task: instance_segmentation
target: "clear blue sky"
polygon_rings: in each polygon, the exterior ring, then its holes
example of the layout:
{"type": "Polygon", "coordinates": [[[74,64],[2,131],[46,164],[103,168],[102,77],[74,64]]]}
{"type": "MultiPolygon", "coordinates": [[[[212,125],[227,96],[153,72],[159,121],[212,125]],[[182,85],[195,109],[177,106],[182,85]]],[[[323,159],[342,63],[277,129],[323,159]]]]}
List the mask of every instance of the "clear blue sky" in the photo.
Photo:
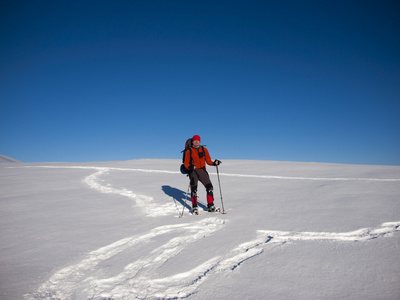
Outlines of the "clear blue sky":
{"type": "Polygon", "coordinates": [[[0,60],[0,153],[26,162],[122,160],[142,158],[180,158],[185,140],[195,134],[200,135],[210,151],[212,158],[319,162],[400,165],[400,3],[396,1],[292,1],[278,0],[142,1],[13,1],[2,1],[0,12],[0,31],[1,37],[0,60]]]}

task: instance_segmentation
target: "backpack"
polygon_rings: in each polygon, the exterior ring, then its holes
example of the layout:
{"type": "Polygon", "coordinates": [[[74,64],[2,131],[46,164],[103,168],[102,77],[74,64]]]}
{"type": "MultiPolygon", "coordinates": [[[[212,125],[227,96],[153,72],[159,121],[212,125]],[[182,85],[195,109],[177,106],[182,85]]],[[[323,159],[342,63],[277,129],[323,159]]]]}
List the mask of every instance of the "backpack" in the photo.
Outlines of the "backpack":
{"type": "MultiPolygon", "coordinates": [[[[181,173],[187,175],[189,172],[189,170],[185,168],[184,164],[185,154],[186,156],[186,151],[190,151],[190,165],[192,165],[192,138],[190,138],[186,141],[185,145],[185,149],[180,152],[183,153],[182,159],[182,163],[180,167],[180,169],[181,173]]],[[[203,146],[199,146],[202,148],[203,154],[204,152],[204,148],[203,146]]]]}
{"type": "MultiPolygon", "coordinates": [[[[182,174],[188,174],[188,170],[186,169],[184,165],[184,161],[186,153],[186,151],[190,150],[190,156],[191,158],[192,151],[191,146],[192,148],[192,138],[190,138],[186,141],[185,145],[185,149],[180,152],[183,153],[182,159],[182,163],[180,167],[180,170],[182,174]]],[[[191,161],[190,164],[192,163],[191,161]]],[[[192,158],[191,159],[192,161],[192,158]]]]}

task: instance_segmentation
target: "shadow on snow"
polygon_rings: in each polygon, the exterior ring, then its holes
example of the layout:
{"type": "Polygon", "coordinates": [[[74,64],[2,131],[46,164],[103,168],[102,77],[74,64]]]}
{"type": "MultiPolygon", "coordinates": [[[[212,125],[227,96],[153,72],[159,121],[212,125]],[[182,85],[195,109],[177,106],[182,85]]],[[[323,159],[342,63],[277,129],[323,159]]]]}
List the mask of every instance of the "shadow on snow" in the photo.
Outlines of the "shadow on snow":
{"type": "MultiPolygon", "coordinates": [[[[162,188],[163,192],[167,195],[171,197],[176,201],[190,210],[191,210],[191,205],[190,192],[188,193],[173,187],[165,185],[163,185],[162,188]]],[[[198,202],[198,206],[202,208],[203,210],[207,210],[207,209],[206,205],[202,204],[203,203],[198,202]]]]}

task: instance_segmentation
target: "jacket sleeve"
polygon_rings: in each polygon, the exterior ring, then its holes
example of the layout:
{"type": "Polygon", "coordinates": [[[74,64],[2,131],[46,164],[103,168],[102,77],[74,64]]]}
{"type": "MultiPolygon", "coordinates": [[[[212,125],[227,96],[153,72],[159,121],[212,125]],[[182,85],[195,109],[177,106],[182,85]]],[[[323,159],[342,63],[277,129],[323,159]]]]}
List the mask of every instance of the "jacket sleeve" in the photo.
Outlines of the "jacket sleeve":
{"type": "Polygon", "coordinates": [[[207,149],[205,148],[204,147],[205,154],[205,158],[208,165],[213,165],[213,161],[212,161],[209,153],[207,149]]]}

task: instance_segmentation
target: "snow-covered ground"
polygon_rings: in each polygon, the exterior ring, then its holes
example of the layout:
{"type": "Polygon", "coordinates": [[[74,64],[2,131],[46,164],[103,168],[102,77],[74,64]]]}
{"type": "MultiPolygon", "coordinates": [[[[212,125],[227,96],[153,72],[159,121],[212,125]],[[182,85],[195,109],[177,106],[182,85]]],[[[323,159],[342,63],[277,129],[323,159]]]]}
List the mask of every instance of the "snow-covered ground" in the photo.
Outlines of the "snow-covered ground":
{"type": "MultiPolygon", "coordinates": [[[[189,179],[179,172],[180,160],[137,160],[118,162],[78,163],[23,163],[4,160],[0,164],[0,299],[7,299],[310,299],[400,299],[400,167],[259,161],[224,160],[219,169],[224,205],[227,214],[202,212],[200,216],[192,216],[189,212],[189,201],[185,202],[189,179]]],[[[217,207],[221,206],[220,193],[215,167],[208,167],[213,182],[217,207]]],[[[199,185],[200,207],[205,208],[205,189],[199,185]]]]}

